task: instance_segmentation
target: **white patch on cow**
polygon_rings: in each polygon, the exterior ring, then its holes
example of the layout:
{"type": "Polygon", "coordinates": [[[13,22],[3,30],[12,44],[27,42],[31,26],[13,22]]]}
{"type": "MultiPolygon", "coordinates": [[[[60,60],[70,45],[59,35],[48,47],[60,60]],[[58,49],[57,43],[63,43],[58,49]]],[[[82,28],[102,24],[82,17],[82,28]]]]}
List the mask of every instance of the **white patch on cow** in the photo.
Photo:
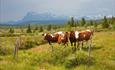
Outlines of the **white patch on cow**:
{"type": "Polygon", "coordinates": [[[83,36],[85,37],[87,35],[84,34],[83,36]]]}
{"type": "Polygon", "coordinates": [[[53,37],[55,36],[51,34],[52,38],[53,37]]]}
{"type": "Polygon", "coordinates": [[[65,38],[63,37],[60,39],[63,40],[65,38]]]}
{"type": "Polygon", "coordinates": [[[79,32],[77,31],[75,31],[75,37],[78,38],[79,36],[79,32]]]}
{"type": "Polygon", "coordinates": [[[63,37],[64,37],[64,33],[61,31],[56,33],[60,35],[63,37]]]}
{"type": "Polygon", "coordinates": [[[63,32],[61,30],[60,32],[56,32],[59,34],[63,34],[63,32]]]}
{"type": "Polygon", "coordinates": [[[90,32],[92,31],[88,29],[86,31],[90,32]]]}
{"type": "Polygon", "coordinates": [[[46,36],[46,33],[43,35],[46,36]]]}

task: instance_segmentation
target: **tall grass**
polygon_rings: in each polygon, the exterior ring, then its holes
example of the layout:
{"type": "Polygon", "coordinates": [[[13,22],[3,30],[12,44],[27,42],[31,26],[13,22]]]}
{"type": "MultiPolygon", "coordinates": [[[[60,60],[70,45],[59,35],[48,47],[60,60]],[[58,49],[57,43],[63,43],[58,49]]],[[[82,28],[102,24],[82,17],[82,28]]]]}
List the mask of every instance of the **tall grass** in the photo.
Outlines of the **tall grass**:
{"type": "MultiPolygon", "coordinates": [[[[1,56],[0,54],[0,70],[42,70],[40,69],[45,70],[115,70],[115,41],[114,36],[115,38],[115,32],[111,32],[106,31],[108,32],[98,32],[94,33],[93,41],[91,49],[91,56],[89,60],[88,51],[87,51],[88,49],[85,45],[84,48],[83,47],[82,51],[78,50],[77,51],[73,53],[72,51],[72,47],[70,46],[64,48],[64,46],[56,45],[58,44],[53,44],[54,46],[54,51],[52,52],[50,48],[45,48],[47,47],[51,47],[47,44],[44,44],[42,47],[41,45],[35,48],[33,48],[34,50],[32,51],[30,51],[33,49],[22,50],[19,51],[18,58],[16,59],[14,59],[12,54],[9,54],[5,56],[1,56]],[[39,50],[38,49],[39,47],[43,48],[39,50]],[[43,50],[43,49],[48,49],[44,51],[43,50]],[[35,52],[37,51],[41,51],[42,52],[35,52]],[[34,51],[35,49],[36,51],[34,51]],[[46,47],[43,47],[44,46],[46,47]]],[[[39,37],[38,39],[37,36],[33,38],[29,37],[28,38],[22,37],[24,41],[35,41],[39,42],[39,37]]],[[[3,44],[2,46],[4,46],[3,44]]]]}

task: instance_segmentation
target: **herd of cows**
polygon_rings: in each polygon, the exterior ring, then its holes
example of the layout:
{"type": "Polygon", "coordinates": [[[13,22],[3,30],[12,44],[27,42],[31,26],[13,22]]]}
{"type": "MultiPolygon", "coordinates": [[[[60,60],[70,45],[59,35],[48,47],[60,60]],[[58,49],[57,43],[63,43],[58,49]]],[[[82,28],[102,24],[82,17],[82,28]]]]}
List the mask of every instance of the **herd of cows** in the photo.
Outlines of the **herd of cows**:
{"type": "Polygon", "coordinates": [[[88,30],[79,31],[75,31],[65,32],[61,31],[53,33],[54,34],[49,33],[45,33],[41,35],[45,38],[43,39],[46,40],[49,44],[50,45],[52,46],[52,43],[56,43],[61,44],[61,43],[65,45],[65,46],[68,45],[69,40],[71,44],[72,47],[74,43],[74,50],[76,50],[76,43],[79,43],[77,45],[77,49],[81,43],[82,45],[82,47],[80,49],[83,47],[83,43],[86,42],[88,42],[90,40],[91,41],[94,31],[95,30],[86,29],[88,30]]]}

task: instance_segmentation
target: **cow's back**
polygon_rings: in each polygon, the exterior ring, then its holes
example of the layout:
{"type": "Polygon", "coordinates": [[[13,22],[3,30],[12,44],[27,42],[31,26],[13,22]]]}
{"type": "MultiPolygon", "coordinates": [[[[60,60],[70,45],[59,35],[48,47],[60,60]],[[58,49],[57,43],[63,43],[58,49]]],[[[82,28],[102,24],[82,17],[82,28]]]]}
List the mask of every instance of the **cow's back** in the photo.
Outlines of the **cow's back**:
{"type": "Polygon", "coordinates": [[[79,33],[79,37],[78,40],[81,41],[86,40],[86,41],[90,39],[92,35],[92,31],[91,31],[85,30],[87,31],[82,31],[79,33]]]}

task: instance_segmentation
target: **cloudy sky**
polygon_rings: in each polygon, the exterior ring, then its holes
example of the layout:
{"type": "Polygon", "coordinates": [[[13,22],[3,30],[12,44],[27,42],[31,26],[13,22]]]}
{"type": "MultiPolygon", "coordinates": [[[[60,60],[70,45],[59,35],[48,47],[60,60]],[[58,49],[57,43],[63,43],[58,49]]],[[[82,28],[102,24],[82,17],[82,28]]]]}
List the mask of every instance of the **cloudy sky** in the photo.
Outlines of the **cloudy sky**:
{"type": "Polygon", "coordinates": [[[22,19],[28,12],[32,12],[41,13],[48,12],[52,13],[56,15],[60,15],[73,16],[90,16],[103,15],[107,15],[105,16],[111,15],[115,16],[115,0],[0,0],[0,22],[4,22],[18,20],[22,19]]]}

